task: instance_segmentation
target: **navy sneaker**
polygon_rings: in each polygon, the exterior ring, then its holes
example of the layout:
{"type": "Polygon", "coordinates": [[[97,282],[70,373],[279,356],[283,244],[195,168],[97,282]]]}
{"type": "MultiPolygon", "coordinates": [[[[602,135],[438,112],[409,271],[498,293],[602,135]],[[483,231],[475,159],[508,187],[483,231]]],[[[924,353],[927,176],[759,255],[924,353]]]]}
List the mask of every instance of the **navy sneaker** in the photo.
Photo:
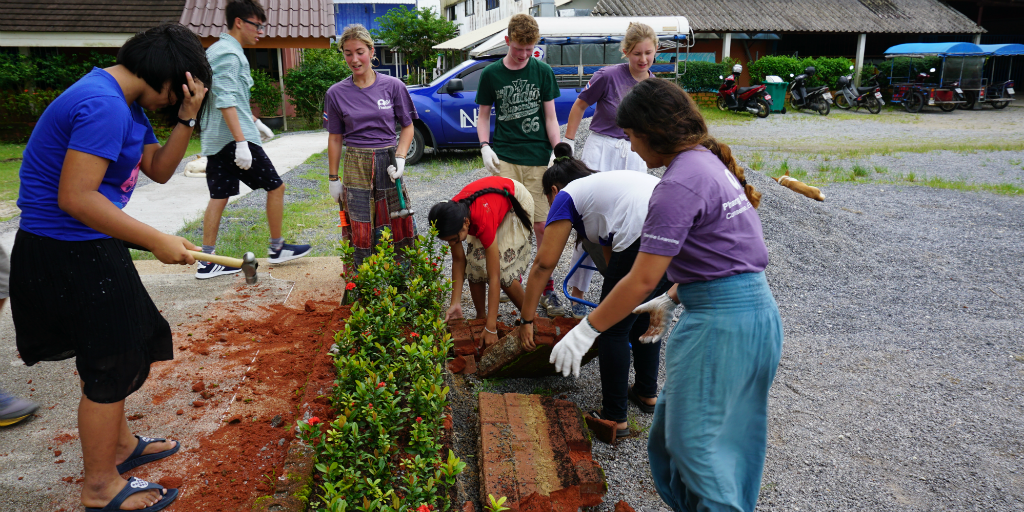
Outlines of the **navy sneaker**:
{"type": "Polygon", "coordinates": [[[274,264],[281,263],[302,257],[308,254],[311,250],[311,245],[298,245],[284,244],[280,250],[275,251],[271,248],[268,252],[268,256],[269,262],[274,264]]]}
{"type": "Polygon", "coordinates": [[[571,301],[571,306],[569,316],[576,319],[582,319],[587,315],[588,311],[588,307],[581,303],[571,301]]]}
{"type": "Polygon", "coordinates": [[[195,277],[198,279],[208,279],[223,275],[235,274],[241,271],[241,268],[231,267],[209,262],[198,261],[198,268],[195,277]]]}
{"type": "Polygon", "coordinates": [[[548,291],[541,296],[540,301],[540,306],[544,308],[550,318],[565,316],[565,310],[560,299],[554,291],[548,291]]]}
{"type": "Polygon", "coordinates": [[[8,426],[20,422],[36,411],[39,405],[29,401],[15,397],[0,390],[0,426],[8,426]]]}

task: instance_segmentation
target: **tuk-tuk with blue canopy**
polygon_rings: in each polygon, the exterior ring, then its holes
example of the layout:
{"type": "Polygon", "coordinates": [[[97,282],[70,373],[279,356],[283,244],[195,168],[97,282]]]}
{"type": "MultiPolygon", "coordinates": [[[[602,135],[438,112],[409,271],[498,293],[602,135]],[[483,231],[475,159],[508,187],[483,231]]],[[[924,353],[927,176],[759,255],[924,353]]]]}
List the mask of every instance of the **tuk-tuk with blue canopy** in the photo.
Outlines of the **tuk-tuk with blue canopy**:
{"type": "Polygon", "coordinates": [[[914,113],[918,112],[926,105],[934,105],[947,112],[967,103],[967,95],[973,93],[980,96],[984,90],[983,81],[983,68],[986,54],[980,46],[970,43],[907,43],[894,46],[886,50],[885,57],[891,60],[890,84],[893,90],[892,102],[902,104],[907,111],[914,113]],[[914,58],[937,57],[941,59],[940,71],[936,81],[930,73],[935,73],[935,68],[930,68],[929,72],[920,71],[915,74],[914,58]],[[910,59],[906,77],[897,78],[893,76],[897,57],[910,59]]]}
{"type": "Polygon", "coordinates": [[[976,102],[981,103],[989,103],[994,109],[1002,109],[1009,105],[1014,99],[1014,82],[1011,76],[1013,57],[1024,55],[1024,44],[993,44],[991,45],[979,45],[989,58],[986,66],[991,66],[990,78],[983,79],[983,89],[977,94],[968,95],[967,99],[968,103],[960,108],[972,108],[976,102]],[[1005,61],[1006,67],[1006,80],[997,79],[998,70],[1005,61]]]}

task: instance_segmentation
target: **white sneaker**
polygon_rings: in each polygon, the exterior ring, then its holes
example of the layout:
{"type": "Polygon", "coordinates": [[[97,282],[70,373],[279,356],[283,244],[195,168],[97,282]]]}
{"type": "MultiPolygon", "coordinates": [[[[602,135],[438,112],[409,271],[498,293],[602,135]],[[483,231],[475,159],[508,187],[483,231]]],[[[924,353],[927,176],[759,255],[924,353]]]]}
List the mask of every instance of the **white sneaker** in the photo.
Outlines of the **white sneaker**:
{"type": "Polygon", "coordinates": [[[198,261],[198,268],[195,277],[198,279],[208,279],[223,275],[227,275],[237,273],[241,271],[241,268],[229,267],[219,264],[201,261],[198,261]]]}
{"type": "Polygon", "coordinates": [[[302,257],[309,253],[311,250],[311,245],[300,245],[284,244],[280,250],[276,251],[272,249],[268,249],[268,258],[269,262],[274,264],[281,263],[302,257]]]}

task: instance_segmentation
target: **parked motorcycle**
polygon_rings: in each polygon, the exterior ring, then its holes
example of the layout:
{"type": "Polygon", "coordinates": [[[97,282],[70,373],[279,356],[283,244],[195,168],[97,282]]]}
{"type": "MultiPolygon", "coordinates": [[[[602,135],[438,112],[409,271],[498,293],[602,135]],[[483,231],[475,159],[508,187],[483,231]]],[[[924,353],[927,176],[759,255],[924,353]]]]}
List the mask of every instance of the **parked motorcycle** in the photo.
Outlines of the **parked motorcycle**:
{"type": "MultiPolygon", "coordinates": [[[[863,106],[872,114],[878,114],[884,104],[878,83],[878,72],[874,75],[861,87],[854,87],[852,73],[838,78],[836,87],[839,91],[834,102],[835,106],[842,109],[859,108],[863,106]]],[[[854,70],[854,66],[850,66],[850,71],[854,70]]]]}
{"type": "Polygon", "coordinates": [[[737,79],[742,71],[742,65],[736,64],[733,68],[733,73],[726,77],[720,76],[723,81],[718,92],[717,106],[721,110],[745,111],[753,114],[760,118],[769,116],[772,99],[766,92],[767,87],[763,85],[748,87],[738,87],[737,79]]]}
{"type": "Polygon", "coordinates": [[[790,74],[793,80],[789,87],[789,93],[791,97],[791,106],[797,110],[808,108],[816,111],[821,115],[826,115],[830,112],[832,101],[832,96],[827,86],[821,86],[808,90],[804,83],[807,78],[812,77],[816,74],[816,69],[812,66],[805,68],[804,73],[796,76],[790,74]]]}

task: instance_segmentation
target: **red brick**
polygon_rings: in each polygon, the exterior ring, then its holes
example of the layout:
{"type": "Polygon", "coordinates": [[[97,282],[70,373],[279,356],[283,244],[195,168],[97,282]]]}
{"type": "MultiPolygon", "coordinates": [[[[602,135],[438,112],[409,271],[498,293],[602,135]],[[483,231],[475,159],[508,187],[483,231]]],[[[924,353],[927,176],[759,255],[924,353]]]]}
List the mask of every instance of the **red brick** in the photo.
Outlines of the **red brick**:
{"type": "Polygon", "coordinates": [[[449,329],[452,335],[453,342],[456,342],[460,340],[466,340],[472,338],[472,333],[469,327],[463,323],[461,323],[454,325],[449,325],[449,329]]]}
{"type": "Polygon", "coordinates": [[[574,486],[551,492],[550,497],[552,504],[552,512],[577,512],[581,506],[581,501],[578,487],[574,486]]]}
{"type": "Polygon", "coordinates": [[[468,321],[468,325],[472,327],[476,326],[481,328],[486,325],[486,319],[473,319],[468,321]]]}
{"type": "Polygon", "coordinates": [[[566,335],[574,327],[579,324],[580,320],[574,318],[558,317],[554,319],[555,329],[555,336],[556,342],[566,335]]]}
{"type": "Polygon", "coordinates": [[[616,439],[617,423],[613,421],[595,418],[589,415],[586,415],[585,420],[589,428],[593,431],[595,436],[600,440],[609,444],[614,444],[616,439]]]}
{"type": "Polygon", "coordinates": [[[551,499],[548,497],[535,492],[533,492],[522,499],[519,505],[520,512],[552,512],[552,506],[551,499]]]}
{"type": "Polygon", "coordinates": [[[466,367],[466,363],[462,356],[457,355],[455,358],[448,362],[448,368],[451,373],[456,374],[463,372],[466,367]]]}
{"type": "Polygon", "coordinates": [[[549,335],[537,334],[534,338],[535,344],[539,346],[541,345],[554,346],[556,342],[554,336],[549,335]]]}
{"type": "Polygon", "coordinates": [[[487,424],[498,423],[508,424],[508,418],[505,403],[503,395],[483,392],[478,395],[478,401],[480,421],[481,425],[487,424]]]}
{"type": "Polygon", "coordinates": [[[513,506],[518,500],[514,462],[507,440],[510,436],[508,425],[504,424],[481,424],[481,449],[480,460],[482,464],[481,473],[482,495],[493,494],[496,498],[503,496],[508,498],[506,505],[514,510],[518,507],[513,506]]]}
{"type": "Polygon", "coordinates": [[[473,374],[477,372],[477,364],[475,355],[463,355],[459,356],[464,360],[466,365],[464,370],[464,374],[473,374]]]}
{"type": "Polygon", "coordinates": [[[576,472],[579,479],[580,495],[595,494],[603,496],[606,490],[601,468],[596,462],[591,459],[584,459],[577,462],[575,466],[576,472]]]}
{"type": "Polygon", "coordinates": [[[561,428],[570,451],[590,452],[592,448],[592,443],[584,430],[581,412],[576,406],[570,402],[558,400],[557,409],[561,428]]]}
{"type": "Polygon", "coordinates": [[[535,337],[538,335],[546,335],[554,337],[555,333],[554,325],[550,319],[544,318],[536,318],[534,323],[535,327],[535,337]]]}
{"type": "Polygon", "coordinates": [[[471,337],[466,337],[454,341],[456,355],[473,355],[477,353],[477,342],[471,337]]]}
{"type": "Polygon", "coordinates": [[[622,500],[615,504],[614,512],[636,512],[634,508],[629,505],[626,501],[622,500]]]}
{"type": "MultiPolygon", "coordinates": [[[[475,512],[475,507],[472,501],[466,501],[463,506],[462,508],[462,512],[475,512]]],[[[634,512],[636,511],[632,511],[630,512],[634,512]]]]}

